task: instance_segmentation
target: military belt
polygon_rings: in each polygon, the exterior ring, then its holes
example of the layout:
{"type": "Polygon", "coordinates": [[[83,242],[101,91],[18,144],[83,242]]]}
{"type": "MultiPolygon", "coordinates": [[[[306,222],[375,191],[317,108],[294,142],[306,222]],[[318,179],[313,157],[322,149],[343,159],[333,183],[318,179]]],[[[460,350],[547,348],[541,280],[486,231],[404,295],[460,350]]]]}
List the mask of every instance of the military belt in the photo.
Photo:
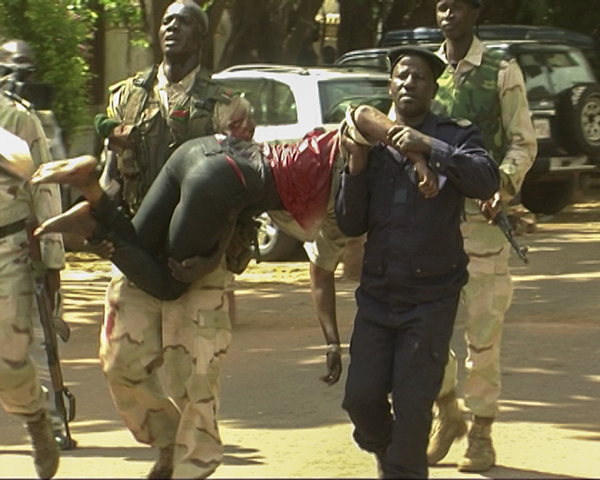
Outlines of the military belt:
{"type": "Polygon", "coordinates": [[[19,232],[26,229],[26,220],[22,219],[7,225],[0,227],[0,239],[4,238],[8,236],[19,232]]]}

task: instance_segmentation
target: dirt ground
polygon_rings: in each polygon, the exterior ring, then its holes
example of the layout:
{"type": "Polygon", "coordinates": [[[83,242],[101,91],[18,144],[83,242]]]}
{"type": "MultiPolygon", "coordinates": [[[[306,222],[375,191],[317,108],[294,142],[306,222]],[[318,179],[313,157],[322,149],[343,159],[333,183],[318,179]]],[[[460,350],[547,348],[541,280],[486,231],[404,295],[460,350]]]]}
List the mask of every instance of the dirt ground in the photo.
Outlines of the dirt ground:
{"type": "MultiPolygon", "coordinates": [[[[455,445],[441,465],[430,469],[431,478],[587,478],[600,476],[600,399],[600,323],[598,319],[598,296],[600,281],[600,191],[591,191],[581,197],[580,202],[554,217],[541,219],[533,233],[517,236],[518,241],[529,246],[530,265],[524,265],[514,256],[511,261],[515,284],[515,299],[506,320],[502,357],[503,371],[502,413],[494,427],[494,440],[498,454],[498,466],[484,475],[459,474],[454,465],[466,447],[464,439],[455,445]]],[[[374,458],[357,448],[351,439],[352,428],[341,406],[344,376],[338,385],[328,387],[317,379],[324,371],[324,345],[310,299],[307,262],[253,264],[235,281],[236,319],[234,338],[222,374],[221,432],[227,449],[223,465],[214,476],[218,478],[345,477],[376,477],[374,458]]],[[[61,350],[64,378],[77,399],[77,416],[71,427],[80,447],[64,453],[58,478],[144,478],[154,460],[154,451],[133,441],[116,413],[98,364],[97,353],[104,290],[110,275],[110,264],[87,256],[70,254],[68,267],[63,276],[65,295],[65,317],[72,329],[72,338],[61,350]]],[[[0,414],[0,478],[32,478],[34,474],[25,430],[15,418],[0,414]]],[[[337,285],[340,332],[345,349],[344,364],[348,363],[347,344],[351,333],[356,283],[342,278],[340,268],[337,285]]],[[[460,325],[452,342],[460,358],[465,358],[460,325]]]]}

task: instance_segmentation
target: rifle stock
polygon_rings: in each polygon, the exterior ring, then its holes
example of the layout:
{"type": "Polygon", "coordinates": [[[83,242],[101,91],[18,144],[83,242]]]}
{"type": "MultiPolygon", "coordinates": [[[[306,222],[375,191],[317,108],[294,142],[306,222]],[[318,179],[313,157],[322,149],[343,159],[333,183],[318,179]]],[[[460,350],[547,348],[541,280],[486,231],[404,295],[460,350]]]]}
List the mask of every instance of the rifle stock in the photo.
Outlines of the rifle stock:
{"type": "Polygon", "coordinates": [[[511,246],[518,256],[525,264],[530,263],[526,255],[528,251],[528,247],[522,247],[518,244],[514,238],[513,233],[513,229],[511,226],[507,216],[505,212],[501,210],[494,218],[494,223],[499,227],[506,238],[509,242],[511,246]]]}
{"type": "Polygon", "coordinates": [[[69,423],[74,420],[76,411],[76,403],[75,398],[64,384],[60,364],[57,339],[53,316],[53,307],[46,276],[46,268],[42,261],[40,245],[38,239],[34,237],[33,233],[38,224],[34,216],[27,219],[26,226],[29,243],[29,249],[33,267],[34,287],[34,292],[38,308],[45,341],[44,345],[48,360],[48,366],[53,389],[56,408],[62,419],[65,428],[66,444],[61,447],[65,449],[75,448],[76,442],[71,438],[69,423]],[[68,400],[68,411],[65,404],[64,397],[68,400]]]}

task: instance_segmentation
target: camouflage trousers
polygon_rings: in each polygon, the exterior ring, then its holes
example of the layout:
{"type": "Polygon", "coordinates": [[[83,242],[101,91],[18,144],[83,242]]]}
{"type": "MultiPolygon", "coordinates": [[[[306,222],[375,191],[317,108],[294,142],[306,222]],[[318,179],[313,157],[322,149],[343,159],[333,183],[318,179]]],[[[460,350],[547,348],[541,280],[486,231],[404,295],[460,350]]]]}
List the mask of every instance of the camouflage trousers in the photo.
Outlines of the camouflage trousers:
{"type": "Polygon", "coordinates": [[[37,316],[33,287],[33,280],[25,231],[0,239],[0,402],[6,412],[17,415],[26,421],[31,419],[31,415],[43,408],[44,399],[36,370],[28,354],[28,350],[33,340],[33,322],[37,316]]]}
{"type": "Polygon", "coordinates": [[[203,478],[213,473],[222,461],[224,450],[217,424],[219,401],[221,364],[231,340],[231,328],[228,310],[228,298],[225,291],[227,273],[220,270],[192,285],[185,294],[175,301],[161,302],[138,289],[121,274],[117,272],[109,285],[106,297],[105,315],[100,344],[100,359],[115,405],[126,425],[138,441],[157,447],[175,445],[173,478],[203,478]]]}
{"type": "MultiPolygon", "coordinates": [[[[461,227],[466,251],[469,256],[469,280],[461,293],[461,311],[464,315],[458,325],[464,321],[467,356],[465,364],[466,372],[466,379],[463,391],[466,406],[477,416],[486,417],[496,417],[498,413],[498,401],[501,390],[500,351],[503,325],[505,314],[512,302],[513,287],[508,265],[510,246],[498,227],[486,223],[480,215],[475,219],[464,222],[461,227]]],[[[457,388],[457,359],[451,350],[439,396],[442,396],[457,388]]]]}

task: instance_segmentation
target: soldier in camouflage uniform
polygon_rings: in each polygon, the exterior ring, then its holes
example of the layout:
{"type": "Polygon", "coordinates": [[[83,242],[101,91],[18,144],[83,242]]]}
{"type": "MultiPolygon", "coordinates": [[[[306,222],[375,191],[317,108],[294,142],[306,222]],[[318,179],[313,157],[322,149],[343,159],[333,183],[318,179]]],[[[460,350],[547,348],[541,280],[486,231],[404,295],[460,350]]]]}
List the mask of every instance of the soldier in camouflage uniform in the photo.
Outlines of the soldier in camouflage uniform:
{"type": "MultiPolygon", "coordinates": [[[[36,315],[32,269],[24,220],[33,213],[40,222],[59,214],[61,210],[58,185],[43,185],[39,187],[29,187],[25,181],[17,177],[8,175],[3,168],[0,172],[0,254],[3,260],[0,281],[0,366],[0,402],[5,410],[20,417],[25,421],[33,443],[35,467],[40,478],[50,478],[56,473],[59,461],[59,449],[53,437],[52,427],[36,369],[27,352],[33,340],[33,322],[36,315]]],[[[37,166],[51,160],[41,124],[26,103],[11,95],[0,93],[0,126],[3,130],[2,151],[5,161],[10,158],[7,152],[11,144],[23,143],[20,153],[26,155],[22,174],[31,174],[37,166]],[[11,143],[11,137],[17,141],[11,143]]],[[[51,292],[56,292],[60,286],[60,271],[64,266],[65,259],[62,237],[54,233],[41,241],[42,258],[48,269],[51,292]]]]}
{"type": "MultiPolygon", "coordinates": [[[[149,474],[149,478],[205,478],[221,464],[224,450],[216,420],[219,401],[219,369],[232,337],[226,289],[232,278],[223,261],[213,273],[197,281],[176,301],[162,302],[141,291],[117,270],[108,288],[100,349],[101,364],[118,411],[136,439],[159,449],[158,460],[149,474]],[[162,366],[166,385],[159,380],[157,369],[162,366]]],[[[112,198],[120,198],[126,211],[134,214],[161,167],[174,149],[188,139],[213,133],[228,123],[227,118],[231,113],[231,97],[210,80],[210,75],[200,64],[201,47],[208,30],[207,15],[193,2],[174,2],[165,11],[159,33],[164,62],[112,87],[107,116],[97,119],[96,126],[100,134],[107,137],[105,153],[106,163],[102,178],[105,190],[112,198]]],[[[194,274],[194,258],[186,269],[180,264],[180,270],[194,274]]]]}
{"type": "MultiPolygon", "coordinates": [[[[495,464],[495,453],[491,438],[491,426],[498,413],[498,400],[500,393],[500,347],[504,316],[512,301],[513,289],[508,264],[510,246],[500,229],[487,221],[502,207],[518,194],[527,171],[532,165],[537,152],[536,138],[530,118],[523,77],[516,60],[506,58],[499,52],[487,51],[473,32],[481,7],[481,0],[440,0],[436,6],[437,23],[446,39],[438,53],[449,65],[438,81],[439,89],[433,111],[457,118],[464,118],[473,122],[483,133],[486,146],[500,167],[501,187],[498,193],[487,202],[479,203],[467,200],[465,204],[466,221],[462,225],[465,249],[470,259],[468,267],[469,281],[462,291],[462,300],[466,316],[465,333],[468,353],[466,361],[467,377],[464,388],[465,404],[473,414],[473,421],[468,432],[468,449],[458,465],[459,471],[478,472],[486,471],[495,464]]],[[[459,410],[456,397],[457,361],[451,353],[440,394],[437,400],[438,415],[432,431],[428,452],[428,463],[435,464],[445,457],[454,440],[467,433],[467,427],[459,410]]]]}
{"type": "MultiPolygon", "coordinates": [[[[34,322],[34,341],[29,353],[36,365],[53,425],[54,437],[60,448],[65,450],[74,448],[77,443],[65,435],[63,420],[57,409],[55,402],[55,396],[49,394],[53,387],[51,382],[46,350],[43,330],[40,322],[34,322]]],[[[22,86],[29,85],[37,86],[41,84],[31,84],[35,79],[35,54],[27,42],[15,39],[6,42],[0,46],[0,68],[4,68],[9,73],[0,80],[2,89],[7,89],[10,93],[18,88],[12,81],[16,72],[22,86]],[[21,73],[16,71],[22,69],[21,73]]],[[[48,102],[43,105],[32,105],[36,108],[35,113],[42,126],[52,161],[66,158],[66,153],[62,139],[62,134],[52,111],[48,109],[48,102]],[[39,106],[45,109],[40,110],[39,106]]],[[[54,315],[56,331],[63,341],[67,341],[70,335],[70,330],[66,322],[62,318],[62,297],[60,291],[56,294],[54,315]]],[[[48,91],[44,89],[40,92],[44,94],[48,91]]],[[[47,102],[47,98],[39,99],[47,102]]],[[[34,93],[30,89],[28,93],[34,93]]]]}

